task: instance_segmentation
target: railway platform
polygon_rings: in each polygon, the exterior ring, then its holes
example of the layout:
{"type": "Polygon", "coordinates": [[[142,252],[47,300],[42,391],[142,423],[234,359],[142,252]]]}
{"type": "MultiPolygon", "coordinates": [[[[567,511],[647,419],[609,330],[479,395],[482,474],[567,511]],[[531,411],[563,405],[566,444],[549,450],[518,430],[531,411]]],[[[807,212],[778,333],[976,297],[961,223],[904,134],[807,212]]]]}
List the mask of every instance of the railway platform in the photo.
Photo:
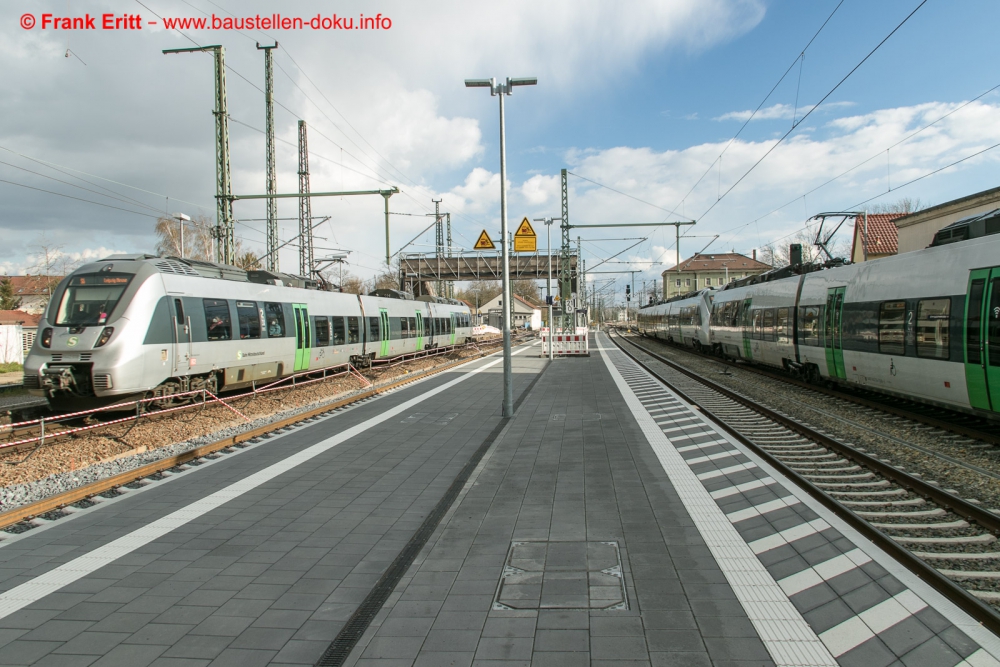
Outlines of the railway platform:
{"type": "Polygon", "coordinates": [[[294,429],[0,543],[0,665],[50,665],[565,665],[1000,665],[1000,642],[668,391],[598,333],[587,356],[548,362],[523,345],[514,358],[516,415],[501,419],[500,359],[495,356],[462,366],[294,429]]]}

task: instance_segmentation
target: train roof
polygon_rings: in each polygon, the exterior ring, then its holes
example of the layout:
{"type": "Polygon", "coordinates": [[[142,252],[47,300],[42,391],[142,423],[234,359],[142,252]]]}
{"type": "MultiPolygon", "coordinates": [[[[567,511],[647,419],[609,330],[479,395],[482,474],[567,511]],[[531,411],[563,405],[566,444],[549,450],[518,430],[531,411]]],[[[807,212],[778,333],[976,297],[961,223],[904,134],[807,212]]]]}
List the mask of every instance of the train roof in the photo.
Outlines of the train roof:
{"type": "Polygon", "coordinates": [[[230,265],[202,260],[145,254],[115,254],[79,268],[76,273],[105,269],[111,263],[116,271],[127,273],[136,273],[142,268],[147,266],[159,273],[263,284],[267,284],[306,289],[320,289],[320,283],[315,280],[296,275],[262,270],[247,270],[230,265]]]}

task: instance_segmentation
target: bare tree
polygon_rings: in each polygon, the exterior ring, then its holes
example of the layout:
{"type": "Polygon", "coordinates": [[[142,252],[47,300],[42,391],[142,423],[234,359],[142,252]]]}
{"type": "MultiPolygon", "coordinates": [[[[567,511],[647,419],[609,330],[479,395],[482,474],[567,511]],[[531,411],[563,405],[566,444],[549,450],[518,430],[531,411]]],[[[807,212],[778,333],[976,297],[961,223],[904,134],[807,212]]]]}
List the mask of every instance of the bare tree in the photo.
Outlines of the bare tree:
{"type": "Polygon", "coordinates": [[[537,282],[533,280],[514,280],[511,284],[511,289],[513,294],[521,297],[533,302],[538,303],[541,299],[541,293],[537,282]]]}
{"type": "Polygon", "coordinates": [[[200,215],[190,221],[184,221],[184,248],[182,253],[180,240],[182,223],[175,218],[162,217],[157,220],[154,230],[157,237],[157,242],[155,248],[156,254],[202,260],[213,261],[214,257],[212,252],[213,246],[212,231],[214,227],[214,222],[206,216],[200,215]]]}
{"type": "Polygon", "coordinates": [[[341,283],[341,291],[345,293],[356,294],[364,294],[365,290],[365,281],[359,277],[349,273],[345,273],[341,283]]]}
{"type": "Polygon", "coordinates": [[[54,243],[43,231],[34,241],[31,246],[34,262],[30,269],[30,271],[43,278],[45,286],[45,305],[51,297],[52,293],[61,278],[73,270],[80,262],[72,258],[63,252],[64,245],[54,243]]]}
{"type": "Polygon", "coordinates": [[[491,300],[502,293],[502,287],[500,281],[482,280],[477,281],[471,281],[463,288],[456,291],[456,297],[477,307],[491,300]]]}
{"type": "Polygon", "coordinates": [[[905,197],[891,203],[882,203],[876,204],[868,208],[868,214],[878,214],[901,213],[907,214],[912,213],[924,208],[919,198],[913,198],[905,197]]]}

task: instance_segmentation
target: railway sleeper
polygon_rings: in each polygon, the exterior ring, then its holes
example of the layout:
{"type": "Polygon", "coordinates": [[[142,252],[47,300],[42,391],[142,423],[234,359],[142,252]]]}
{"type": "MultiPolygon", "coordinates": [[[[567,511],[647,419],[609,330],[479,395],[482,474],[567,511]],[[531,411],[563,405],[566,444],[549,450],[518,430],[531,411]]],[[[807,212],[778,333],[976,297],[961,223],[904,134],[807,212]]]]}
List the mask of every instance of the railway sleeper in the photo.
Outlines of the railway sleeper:
{"type": "Polygon", "coordinates": [[[869,522],[875,527],[885,530],[954,530],[967,528],[971,525],[966,521],[961,519],[955,521],[935,523],[887,523],[869,522]]]}
{"type": "MultiPolygon", "coordinates": [[[[881,497],[907,495],[908,493],[905,489],[895,489],[874,491],[830,491],[829,494],[833,496],[856,497],[881,497]]],[[[857,484],[845,485],[850,487],[863,486],[887,486],[890,484],[885,479],[879,482],[870,484],[857,484]]]]}
{"type": "MultiPolygon", "coordinates": [[[[952,570],[940,570],[938,571],[952,579],[977,579],[1000,580],[1000,571],[974,571],[952,570]]],[[[973,590],[973,594],[980,593],[973,590]]]]}
{"type": "Polygon", "coordinates": [[[988,560],[1000,560],[1000,552],[973,552],[969,553],[953,552],[913,552],[914,556],[927,560],[983,561],[988,560]]]}
{"type": "Polygon", "coordinates": [[[918,506],[926,504],[926,500],[920,497],[899,501],[886,501],[882,500],[872,501],[855,501],[845,500],[840,503],[846,506],[886,506],[890,507],[909,506],[918,506]]]}

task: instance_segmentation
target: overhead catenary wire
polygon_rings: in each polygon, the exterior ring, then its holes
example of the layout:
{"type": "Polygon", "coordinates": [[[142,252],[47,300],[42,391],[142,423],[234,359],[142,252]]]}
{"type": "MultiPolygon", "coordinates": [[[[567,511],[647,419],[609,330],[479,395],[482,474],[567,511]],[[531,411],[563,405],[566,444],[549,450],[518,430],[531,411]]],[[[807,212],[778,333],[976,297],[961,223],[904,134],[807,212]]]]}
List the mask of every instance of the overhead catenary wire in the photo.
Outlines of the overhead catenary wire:
{"type": "Polygon", "coordinates": [[[751,173],[807,118],[818,108],[877,51],[921,8],[926,4],[927,0],[922,1],[885,37],[811,108],[805,112],[797,124],[784,133],[767,151],[714,202],[706,210],[698,219],[703,219],[734,189],[751,173]]]}
{"type": "MultiPolygon", "coordinates": [[[[759,221],[799,201],[852,172],[906,142],[945,119],[960,111],[968,106],[1000,88],[1000,84],[997,84],[973,98],[965,102],[921,127],[888,147],[880,149],[869,157],[830,179],[764,214],[750,221],[725,230],[722,234],[731,234],[759,221]]],[[[899,188],[892,188],[879,194],[876,198],[899,188]]],[[[948,166],[954,166],[957,162],[948,166]]],[[[960,162],[968,158],[963,158],[960,162]]]]}

